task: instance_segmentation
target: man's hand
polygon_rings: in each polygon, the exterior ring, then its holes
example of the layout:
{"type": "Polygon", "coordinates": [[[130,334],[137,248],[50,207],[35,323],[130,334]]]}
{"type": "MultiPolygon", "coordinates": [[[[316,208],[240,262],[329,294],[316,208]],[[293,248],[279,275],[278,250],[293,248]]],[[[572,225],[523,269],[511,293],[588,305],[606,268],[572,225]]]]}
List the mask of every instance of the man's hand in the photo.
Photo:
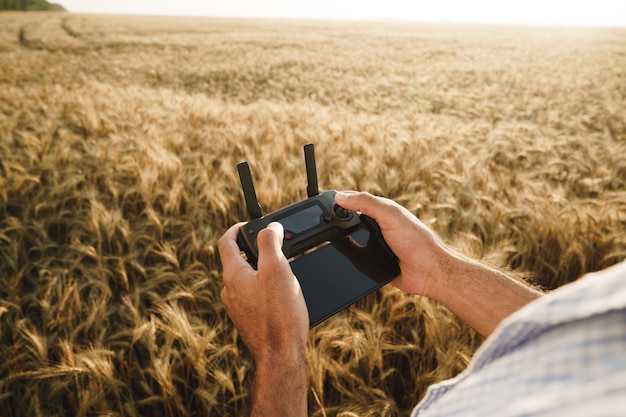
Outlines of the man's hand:
{"type": "Polygon", "coordinates": [[[380,227],[386,242],[400,260],[401,274],[391,283],[402,290],[412,294],[433,297],[437,282],[442,273],[440,269],[442,262],[446,255],[443,245],[435,234],[413,215],[410,211],[391,200],[374,196],[365,192],[357,192],[349,191],[336,193],[336,203],[345,208],[365,214],[375,219],[380,227]]]}
{"type": "Polygon", "coordinates": [[[257,272],[242,258],[236,239],[242,222],[230,228],[217,243],[222,264],[224,288],[221,293],[221,299],[244,342],[255,360],[256,368],[253,397],[253,416],[306,415],[306,385],[305,352],[308,337],[309,321],[308,312],[300,286],[281,250],[284,232],[280,223],[272,223],[258,233],[257,242],[259,252],[257,272]]]}
{"type": "Polygon", "coordinates": [[[449,247],[408,210],[391,200],[374,196],[367,192],[338,192],[335,198],[338,205],[347,209],[363,213],[373,218],[378,222],[386,242],[399,259],[401,274],[391,283],[402,290],[412,294],[427,296],[441,303],[458,315],[477,331],[487,337],[503,319],[529,302],[540,296],[539,292],[500,271],[489,267],[467,257],[449,247]]]}

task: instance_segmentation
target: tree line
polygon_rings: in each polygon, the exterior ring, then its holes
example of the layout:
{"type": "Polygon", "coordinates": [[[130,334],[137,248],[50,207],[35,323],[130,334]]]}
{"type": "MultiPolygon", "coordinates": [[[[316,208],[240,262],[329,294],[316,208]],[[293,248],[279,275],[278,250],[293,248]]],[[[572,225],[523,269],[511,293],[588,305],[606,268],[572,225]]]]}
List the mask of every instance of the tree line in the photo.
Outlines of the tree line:
{"type": "Polygon", "coordinates": [[[45,0],[0,0],[0,10],[10,10],[33,11],[65,11],[65,8],[59,4],[51,3],[45,0]]]}

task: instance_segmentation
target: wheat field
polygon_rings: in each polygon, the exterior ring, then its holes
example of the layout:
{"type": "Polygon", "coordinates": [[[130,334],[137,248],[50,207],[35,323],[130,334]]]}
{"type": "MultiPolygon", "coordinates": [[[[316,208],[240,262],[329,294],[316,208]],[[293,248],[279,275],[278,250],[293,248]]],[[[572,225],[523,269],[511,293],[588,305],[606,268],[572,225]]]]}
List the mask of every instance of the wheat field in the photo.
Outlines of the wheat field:
{"type": "MultiPolygon", "coordinates": [[[[244,159],[251,163],[261,204],[266,213],[306,197],[302,145],[315,142],[320,186],[324,189],[360,189],[391,198],[407,207],[457,249],[549,290],[626,258],[626,29],[520,27],[402,23],[141,17],[32,13],[0,13],[0,413],[4,416],[246,416],[254,365],[219,300],[221,281],[216,241],[229,225],[247,218],[235,165],[244,159]]],[[[406,416],[430,384],[462,372],[482,339],[440,304],[386,287],[311,330],[308,351],[309,407],[311,416],[406,416]]]]}

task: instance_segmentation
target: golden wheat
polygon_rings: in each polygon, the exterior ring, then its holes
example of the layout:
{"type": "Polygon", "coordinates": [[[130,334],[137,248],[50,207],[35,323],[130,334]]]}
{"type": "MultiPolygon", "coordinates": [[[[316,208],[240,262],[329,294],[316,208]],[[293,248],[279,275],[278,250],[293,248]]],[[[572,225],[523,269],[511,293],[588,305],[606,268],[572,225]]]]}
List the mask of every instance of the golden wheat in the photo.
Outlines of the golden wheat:
{"type": "MultiPolygon", "coordinates": [[[[306,196],[301,146],[313,140],[317,148],[321,187],[370,190],[404,204],[458,249],[549,289],[626,258],[626,32],[621,29],[546,28],[306,21],[289,21],[3,13],[0,17],[0,354],[0,408],[6,416],[87,415],[247,415],[253,364],[219,301],[221,282],[215,242],[228,225],[247,218],[234,165],[245,158],[251,162],[261,204],[267,213],[306,196]]],[[[430,384],[455,375],[464,368],[482,339],[441,305],[387,287],[312,330],[308,354],[309,408],[313,416],[405,416],[430,384]]]]}

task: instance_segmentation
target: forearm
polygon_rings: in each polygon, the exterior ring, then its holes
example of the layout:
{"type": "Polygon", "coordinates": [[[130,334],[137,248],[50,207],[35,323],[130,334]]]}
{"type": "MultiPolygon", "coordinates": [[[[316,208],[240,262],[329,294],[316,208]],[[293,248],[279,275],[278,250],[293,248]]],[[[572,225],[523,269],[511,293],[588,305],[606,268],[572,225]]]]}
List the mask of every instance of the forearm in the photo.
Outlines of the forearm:
{"type": "Polygon", "coordinates": [[[252,417],[279,416],[302,417],[307,416],[307,384],[304,351],[291,355],[285,355],[277,354],[264,360],[257,361],[252,396],[252,417]]]}
{"type": "Polygon", "coordinates": [[[430,297],[440,302],[465,321],[473,328],[484,336],[488,336],[502,320],[530,302],[542,295],[542,293],[504,273],[473,260],[450,249],[446,249],[441,262],[441,275],[430,297]]]}

